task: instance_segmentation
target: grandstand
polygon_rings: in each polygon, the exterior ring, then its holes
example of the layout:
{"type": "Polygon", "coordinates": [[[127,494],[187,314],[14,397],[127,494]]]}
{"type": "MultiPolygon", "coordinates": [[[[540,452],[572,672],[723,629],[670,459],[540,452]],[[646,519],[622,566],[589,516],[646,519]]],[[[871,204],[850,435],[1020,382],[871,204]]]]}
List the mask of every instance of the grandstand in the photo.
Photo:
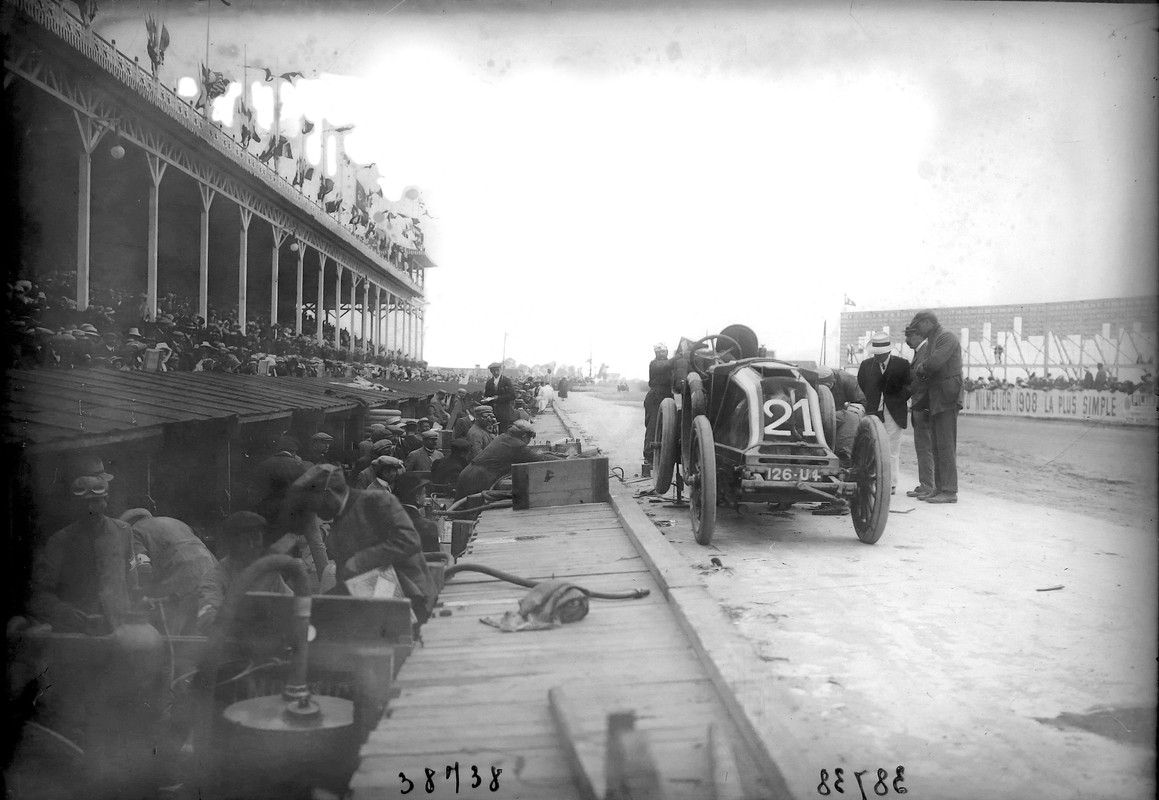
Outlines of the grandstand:
{"type": "MultiPolygon", "coordinates": [[[[1032,374],[1078,378],[1101,362],[1113,377],[1137,381],[1145,373],[1154,371],[1159,313],[1159,301],[1155,295],[1046,303],[934,308],[943,326],[959,336],[963,349],[963,366],[968,378],[993,375],[1009,381],[1032,374]]],[[[901,333],[919,308],[841,312],[840,363],[847,366],[865,359],[864,346],[874,331],[890,332],[896,344],[901,342],[901,333]]]]}

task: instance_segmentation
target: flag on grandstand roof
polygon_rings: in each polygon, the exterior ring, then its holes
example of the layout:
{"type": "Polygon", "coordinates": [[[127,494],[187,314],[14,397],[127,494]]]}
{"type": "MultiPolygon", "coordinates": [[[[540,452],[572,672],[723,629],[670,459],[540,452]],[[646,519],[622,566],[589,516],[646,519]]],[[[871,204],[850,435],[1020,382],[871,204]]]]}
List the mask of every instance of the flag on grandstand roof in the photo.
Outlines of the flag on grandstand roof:
{"type": "Polygon", "coordinates": [[[241,145],[246,148],[250,142],[261,143],[261,138],[257,132],[253,111],[245,101],[243,95],[239,95],[235,102],[235,115],[240,125],[241,145]]]}
{"type": "Polygon", "coordinates": [[[158,30],[158,21],[150,13],[146,18],[147,40],[147,53],[151,63],[153,76],[157,77],[159,66],[164,63],[165,52],[170,42],[169,32],[163,23],[158,30]]]}
{"type": "Polygon", "coordinates": [[[316,199],[321,200],[335,188],[334,182],[330,177],[323,176],[320,181],[318,194],[316,199]]]}
{"type": "Polygon", "coordinates": [[[292,185],[300,189],[304,189],[306,182],[313,179],[314,169],[305,158],[303,155],[299,154],[296,163],[296,169],[292,185]]]}
{"type": "Polygon", "coordinates": [[[856,303],[846,294],[844,297],[844,305],[849,306],[856,306],[856,303]]]}
{"type": "Polygon", "coordinates": [[[313,122],[304,117],[302,118],[301,131],[302,135],[306,135],[312,132],[315,126],[313,122]]]}

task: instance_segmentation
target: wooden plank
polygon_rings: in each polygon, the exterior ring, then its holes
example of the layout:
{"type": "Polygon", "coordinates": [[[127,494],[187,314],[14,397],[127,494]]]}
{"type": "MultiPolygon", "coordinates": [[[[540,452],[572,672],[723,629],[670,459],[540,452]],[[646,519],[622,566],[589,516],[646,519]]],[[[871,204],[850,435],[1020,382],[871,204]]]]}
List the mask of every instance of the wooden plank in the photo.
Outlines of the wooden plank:
{"type": "Polygon", "coordinates": [[[564,687],[557,686],[549,690],[548,697],[553,719],[579,793],[586,800],[603,800],[600,788],[605,785],[605,769],[599,755],[603,745],[596,737],[586,732],[583,725],[576,717],[564,687]]]}
{"type": "Polygon", "coordinates": [[[739,770],[731,746],[719,725],[712,723],[707,726],[706,736],[708,745],[709,773],[711,780],[711,800],[743,800],[743,788],[740,782],[739,770]]]}
{"type": "Polygon", "coordinates": [[[592,503],[605,503],[608,499],[608,460],[605,456],[599,458],[540,462],[512,465],[513,508],[519,510],[592,503]]]}

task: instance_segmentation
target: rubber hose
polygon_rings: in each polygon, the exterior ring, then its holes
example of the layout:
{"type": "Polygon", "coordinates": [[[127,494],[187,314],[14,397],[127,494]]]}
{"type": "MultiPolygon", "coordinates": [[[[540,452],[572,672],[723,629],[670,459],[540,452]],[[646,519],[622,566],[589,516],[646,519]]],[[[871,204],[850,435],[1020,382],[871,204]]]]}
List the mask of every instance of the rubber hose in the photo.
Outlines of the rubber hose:
{"type": "MultiPolygon", "coordinates": [[[[485,565],[465,563],[459,563],[444,571],[444,579],[448,580],[458,572],[477,572],[489,575],[514,584],[528,588],[534,588],[538,583],[485,565]]],[[[647,598],[651,591],[647,589],[637,589],[621,592],[598,592],[579,587],[586,596],[597,599],[620,600],[647,598]]]]}
{"type": "Polygon", "coordinates": [[[513,507],[513,501],[508,500],[489,503],[469,509],[455,510],[449,510],[436,512],[436,516],[449,517],[471,514],[476,514],[479,512],[492,509],[509,508],[513,507]]]}

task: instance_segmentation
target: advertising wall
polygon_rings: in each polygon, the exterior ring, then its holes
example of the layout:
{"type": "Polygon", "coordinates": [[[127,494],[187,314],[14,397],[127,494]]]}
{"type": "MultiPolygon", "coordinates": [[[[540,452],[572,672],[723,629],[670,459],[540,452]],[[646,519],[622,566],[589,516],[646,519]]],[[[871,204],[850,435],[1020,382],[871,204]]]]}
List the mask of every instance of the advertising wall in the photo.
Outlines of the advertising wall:
{"type": "Polygon", "coordinates": [[[1158,425],[1156,394],[1145,392],[1125,393],[1088,390],[1080,391],[1018,389],[995,390],[986,389],[966,392],[962,413],[1007,416],[1035,417],[1045,419],[1069,419],[1110,423],[1158,425]]]}

